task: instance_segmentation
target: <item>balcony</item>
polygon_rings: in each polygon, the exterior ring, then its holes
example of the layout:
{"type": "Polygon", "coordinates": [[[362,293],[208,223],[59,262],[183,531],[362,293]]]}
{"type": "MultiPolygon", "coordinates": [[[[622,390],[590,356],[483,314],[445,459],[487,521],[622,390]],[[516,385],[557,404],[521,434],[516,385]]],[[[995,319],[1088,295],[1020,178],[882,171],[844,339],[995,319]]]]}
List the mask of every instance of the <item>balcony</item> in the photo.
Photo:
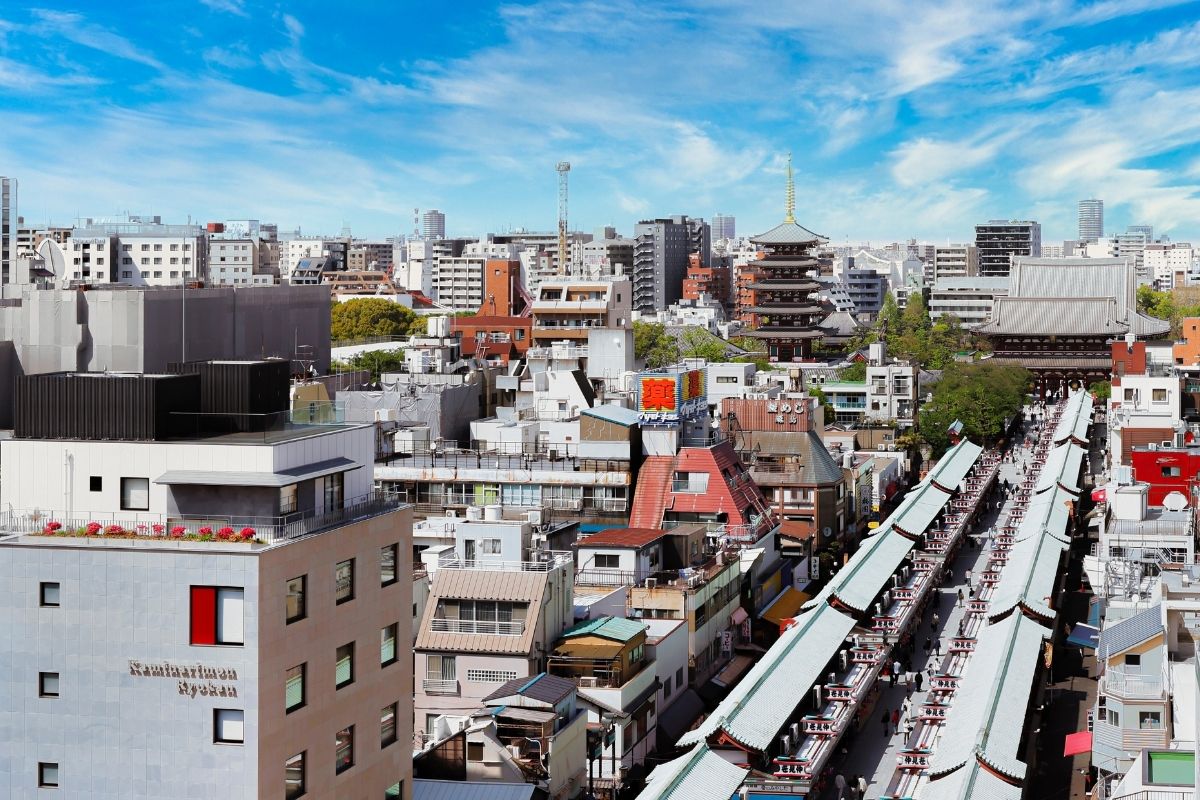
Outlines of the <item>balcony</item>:
{"type": "Polygon", "coordinates": [[[1097,720],[1093,726],[1093,743],[1114,750],[1128,752],[1136,752],[1144,748],[1163,748],[1168,747],[1171,739],[1170,732],[1166,727],[1144,729],[1119,727],[1097,720]]]}
{"type": "Polygon", "coordinates": [[[1109,668],[1104,674],[1102,684],[1102,690],[1105,694],[1126,699],[1161,699],[1165,697],[1164,684],[1161,678],[1154,676],[1128,673],[1118,669],[1109,668]]]}
{"type": "Polygon", "coordinates": [[[434,618],[430,622],[430,630],[434,632],[487,635],[514,636],[519,636],[523,634],[525,629],[525,621],[493,621],[434,618]]]}
{"type": "Polygon", "coordinates": [[[422,682],[422,689],[425,694],[450,695],[459,695],[459,685],[457,680],[424,679],[422,682]]]}
{"type": "Polygon", "coordinates": [[[229,515],[217,513],[186,517],[143,512],[93,513],[67,513],[50,510],[7,510],[0,513],[0,532],[11,534],[43,534],[50,523],[58,523],[59,533],[48,540],[79,535],[95,522],[103,530],[119,530],[121,535],[91,536],[83,538],[136,542],[161,543],[169,541],[227,543],[203,533],[204,529],[215,531],[228,527],[239,533],[246,528],[252,529],[254,544],[275,545],[391,512],[408,504],[395,494],[373,492],[344,502],[343,507],[324,511],[307,511],[278,516],[229,515]]]}

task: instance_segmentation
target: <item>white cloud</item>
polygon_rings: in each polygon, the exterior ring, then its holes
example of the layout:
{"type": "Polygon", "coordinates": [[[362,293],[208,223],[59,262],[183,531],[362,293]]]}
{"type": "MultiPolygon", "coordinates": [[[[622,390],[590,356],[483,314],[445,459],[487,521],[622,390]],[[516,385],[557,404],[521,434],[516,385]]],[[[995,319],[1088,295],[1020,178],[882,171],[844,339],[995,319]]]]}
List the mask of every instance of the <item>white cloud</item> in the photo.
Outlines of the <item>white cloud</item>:
{"type": "Polygon", "coordinates": [[[95,24],[88,22],[82,14],[41,9],[33,9],[31,13],[38,22],[35,27],[36,31],[58,36],[82,46],[130,61],[143,64],[161,70],[164,66],[159,60],[116,32],[95,24]]]}
{"type": "Polygon", "coordinates": [[[201,4],[214,11],[228,13],[243,17],[249,16],[245,8],[245,4],[244,0],[200,0],[201,4]]]}

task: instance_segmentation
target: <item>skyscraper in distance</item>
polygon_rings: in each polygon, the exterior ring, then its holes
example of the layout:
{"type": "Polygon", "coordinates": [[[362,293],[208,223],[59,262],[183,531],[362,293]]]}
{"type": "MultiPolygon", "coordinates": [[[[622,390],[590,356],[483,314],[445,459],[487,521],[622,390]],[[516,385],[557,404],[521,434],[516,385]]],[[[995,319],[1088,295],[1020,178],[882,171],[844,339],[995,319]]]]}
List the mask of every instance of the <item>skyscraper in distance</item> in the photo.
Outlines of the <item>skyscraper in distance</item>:
{"type": "Polygon", "coordinates": [[[711,228],[711,237],[714,242],[724,239],[732,239],[736,238],[735,216],[717,213],[712,217],[711,228]]]}
{"type": "Polygon", "coordinates": [[[445,214],[436,209],[430,209],[423,214],[423,226],[422,233],[424,238],[429,239],[444,239],[446,234],[445,219],[445,214]]]}
{"type": "Polygon", "coordinates": [[[1078,202],[1078,239],[1085,242],[1096,242],[1104,236],[1104,202],[1099,199],[1085,199],[1078,202]]]}
{"type": "Polygon", "coordinates": [[[0,284],[14,282],[15,269],[17,226],[17,180],[0,175],[0,284]]]}

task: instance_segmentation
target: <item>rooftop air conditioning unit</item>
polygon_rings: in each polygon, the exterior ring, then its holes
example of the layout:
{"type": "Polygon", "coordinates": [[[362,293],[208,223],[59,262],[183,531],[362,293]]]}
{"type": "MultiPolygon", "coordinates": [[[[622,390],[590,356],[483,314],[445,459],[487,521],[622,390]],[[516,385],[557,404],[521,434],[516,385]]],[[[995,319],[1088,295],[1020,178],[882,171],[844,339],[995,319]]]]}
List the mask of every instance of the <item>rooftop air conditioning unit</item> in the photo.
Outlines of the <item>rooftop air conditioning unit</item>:
{"type": "Polygon", "coordinates": [[[848,651],[842,649],[839,653],[839,660],[840,668],[844,671],[848,669],[848,664],[849,660],[848,655],[848,651]]]}
{"type": "Polygon", "coordinates": [[[798,722],[792,722],[789,730],[791,735],[795,741],[800,741],[800,726],[798,722]]]}
{"type": "Polygon", "coordinates": [[[791,752],[791,739],[790,735],[785,735],[780,738],[781,745],[781,749],[782,753],[786,754],[791,752]]]}
{"type": "Polygon", "coordinates": [[[453,509],[446,509],[445,517],[450,518],[456,518],[458,513],[453,509]]]}

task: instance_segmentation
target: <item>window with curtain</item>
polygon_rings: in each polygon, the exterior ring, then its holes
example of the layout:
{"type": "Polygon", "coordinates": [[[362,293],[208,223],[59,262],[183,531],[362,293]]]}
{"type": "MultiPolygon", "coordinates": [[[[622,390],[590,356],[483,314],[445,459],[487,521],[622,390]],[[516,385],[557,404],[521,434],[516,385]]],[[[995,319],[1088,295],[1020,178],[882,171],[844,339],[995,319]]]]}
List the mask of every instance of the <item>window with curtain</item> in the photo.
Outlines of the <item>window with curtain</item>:
{"type": "Polygon", "coordinates": [[[339,689],[352,683],[354,679],[353,661],[354,653],[354,643],[352,642],[337,648],[335,670],[335,688],[339,689]]]}
{"type": "Polygon", "coordinates": [[[304,619],[306,615],[306,576],[302,575],[288,580],[287,585],[286,610],[286,623],[292,623],[304,619]]]}
{"type": "Polygon", "coordinates": [[[121,490],[121,510],[140,510],[144,511],[149,509],[149,478],[139,478],[123,477],[120,482],[121,490]]]}
{"type": "Polygon", "coordinates": [[[340,604],[354,599],[354,574],[355,560],[351,558],[337,563],[335,567],[335,603],[340,604]]]}
{"type": "Polygon", "coordinates": [[[398,635],[398,623],[394,623],[381,629],[381,666],[385,667],[397,661],[397,655],[396,642],[398,635]]]}
{"type": "Polygon", "coordinates": [[[190,644],[195,645],[219,645],[238,646],[244,644],[244,592],[243,588],[204,586],[191,586],[190,591],[190,644]]]}
{"type": "Polygon", "coordinates": [[[399,549],[398,544],[394,543],[382,547],[380,553],[380,580],[381,586],[387,586],[396,582],[398,578],[397,571],[397,566],[399,559],[399,549]]]}
{"type": "Polygon", "coordinates": [[[214,743],[240,744],[244,742],[244,711],[239,709],[214,709],[214,743]]]}
{"type": "Polygon", "coordinates": [[[306,701],[305,692],[305,682],[306,664],[302,663],[287,670],[285,676],[285,712],[290,713],[304,706],[306,701]]]}
{"type": "Polygon", "coordinates": [[[452,681],[456,680],[456,656],[450,655],[429,655],[426,657],[427,663],[427,679],[432,680],[439,680],[452,681]]]}

